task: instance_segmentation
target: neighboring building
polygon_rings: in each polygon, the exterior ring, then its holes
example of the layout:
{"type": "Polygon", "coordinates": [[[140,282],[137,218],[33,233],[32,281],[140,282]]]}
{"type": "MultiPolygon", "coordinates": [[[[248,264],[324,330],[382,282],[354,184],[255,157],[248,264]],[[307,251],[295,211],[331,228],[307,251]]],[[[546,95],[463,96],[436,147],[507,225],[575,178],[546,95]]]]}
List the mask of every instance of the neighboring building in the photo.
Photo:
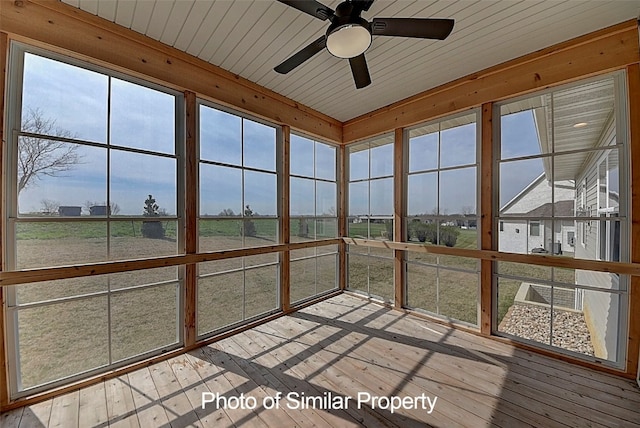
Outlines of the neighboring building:
{"type": "Polygon", "coordinates": [[[108,211],[108,207],[105,205],[96,205],[89,207],[91,217],[92,216],[106,216],[108,211]]]}
{"type": "Polygon", "coordinates": [[[575,250],[575,222],[571,220],[549,220],[550,217],[575,217],[575,187],[574,182],[570,180],[556,181],[554,190],[543,173],[511,200],[500,209],[499,240],[499,251],[522,253],[543,252],[559,254],[573,255],[575,250]],[[552,193],[556,203],[552,203],[552,193]],[[508,219],[504,217],[515,216],[508,219]],[[540,218],[535,220],[531,218],[540,218]]]}
{"type": "Polygon", "coordinates": [[[79,216],[81,215],[82,207],[78,206],[59,206],[58,208],[58,212],[59,216],[79,216]]]}

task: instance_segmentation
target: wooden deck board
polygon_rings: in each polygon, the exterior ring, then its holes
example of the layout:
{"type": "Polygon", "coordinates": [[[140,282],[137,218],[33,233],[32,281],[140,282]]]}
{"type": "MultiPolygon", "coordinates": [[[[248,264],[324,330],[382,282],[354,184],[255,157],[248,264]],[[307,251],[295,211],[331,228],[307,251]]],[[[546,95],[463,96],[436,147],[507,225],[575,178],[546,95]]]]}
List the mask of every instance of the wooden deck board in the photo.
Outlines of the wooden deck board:
{"type": "Polygon", "coordinates": [[[384,308],[355,297],[343,294],[189,353],[47,401],[5,413],[0,417],[1,427],[106,426],[154,427],[185,426],[275,426],[327,427],[340,426],[395,427],[427,426],[520,427],[631,427],[640,425],[640,391],[632,381],[553,359],[500,342],[384,308]],[[289,409],[283,398],[279,409],[263,409],[263,400],[279,392],[321,396],[328,393],[354,397],[347,409],[329,410],[319,408],[289,409]],[[438,398],[432,415],[421,409],[401,409],[395,412],[366,405],[358,409],[354,400],[360,391],[382,396],[416,397],[422,394],[438,398]],[[203,410],[200,405],[203,392],[232,397],[242,393],[256,398],[259,407],[253,409],[222,409],[209,404],[203,410]]]}
{"type": "MultiPolygon", "coordinates": [[[[403,321],[381,307],[375,318],[370,324],[381,324],[365,328],[359,327],[359,320],[363,319],[367,312],[356,311],[346,315],[339,320],[328,320],[327,324],[334,325],[349,322],[353,329],[369,334],[374,331],[377,337],[393,344],[394,349],[404,355],[403,361],[417,363],[421,361],[412,358],[414,349],[424,349],[424,351],[434,351],[428,361],[432,372],[427,376],[435,378],[434,370],[444,373],[456,378],[464,385],[479,385],[485,392],[495,394],[491,389],[485,389],[497,383],[499,388],[513,392],[505,399],[516,400],[515,404],[542,412],[545,405],[557,408],[554,418],[535,421],[538,425],[551,426],[558,422],[569,426],[580,427],[584,426],[605,427],[609,420],[607,416],[600,416],[601,411],[622,419],[621,426],[624,426],[625,411],[615,412],[616,407],[603,404],[597,400],[587,397],[573,401],[577,394],[563,388],[563,384],[553,387],[538,379],[538,374],[524,369],[521,373],[514,373],[511,367],[506,377],[504,369],[488,365],[475,355],[467,353],[465,349],[460,347],[443,347],[436,341],[427,340],[421,341],[414,339],[415,328],[402,330],[403,321]],[[385,320],[394,323],[396,329],[404,333],[388,333],[384,330],[385,320]],[[591,410],[595,410],[592,421],[585,421],[578,418],[591,410]],[[576,401],[584,403],[577,406],[576,401]]],[[[324,312],[331,316],[339,316],[340,312],[332,312],[330,308],[325,308],[324,312]]],[[[408,373],[412,366],[404,364],[401,368],[408,373]]],[[[440,340],[447,338],[443,335],[440,340]]]]}

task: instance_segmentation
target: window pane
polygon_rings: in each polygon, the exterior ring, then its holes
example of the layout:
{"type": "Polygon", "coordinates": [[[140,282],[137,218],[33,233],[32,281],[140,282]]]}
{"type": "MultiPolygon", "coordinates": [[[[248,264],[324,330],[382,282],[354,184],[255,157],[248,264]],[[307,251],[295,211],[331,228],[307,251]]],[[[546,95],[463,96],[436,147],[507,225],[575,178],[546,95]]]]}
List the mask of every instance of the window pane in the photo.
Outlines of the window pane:
{"type": "Polygon", "coordinates": [[[278,273],[276,265],[245,270],[245,320],[261,314],[274,310],[278,308],[278,273]]]}
{"type": "Polygon", "coordinates": [[[315,219],[311,217],[292,217],[290,220],[290,230],[291,242],[307,241],[316,239],[315,230],[315,219]]]}
{"type": "Polygon", "coordinates": [[[16,287],[17,300],[18,304],[23,304],[88,294],[107,291],[108,285],[108,280],[107,276],[101,275],[99,276],[93,276],[78,278],[22,284],[16,287]]]}
{"type": "Polygon", "coordinates": [[[87,215],[86,201],[97,201],[104,204],[106,200],[106,149],[31,137],[18,137],[18,210],[20,215],[43,215],[80,216],[84,210],[87,215]],[[33,172],[38,169],[42,172],[33,172]]]}
{"type": "Polygon", "coordinates": [[[356,254],[350,246],[348,257],[348,289],[353,290],[361,291],[368,294],[369,288],[368,281],[369,283],[369,257],[356,254]]]}
{"type": "Polygon", "coordinates": [[[248,210],[252,210],[252,215],[258,216],[276,216],[278,212],[277,209],[277,178],[276,174],[254,172],[244,170],[244,215],[248,216],[248,210]]]}
{"type": "Polygon", "coordinates": [[[443,316],[475,325],[477,325],[478,279],[478,275],[476,274],[455,271],[446,269],[439,269],[438,272],[438,306],[439,314],[443,316]]]}
{"type": "Polygon", "coordinates": [[[321,293],[325,291],[336,289],[338,288],[337,277],[337,255],[328,255],[326,256],[317,257],[317,283],[316,287],[317,293],[321,293]]]}
{"type": "MultiPolygon", "coordinates": [[[[246,247],[270,245],[278,244],[278,219],[252,219],[248,217],[244,217],[243,224],[245,244],[246,247]]],[[[275,253],[255,257],[275,256],[275,253]]]]}
{"type": "Polygon", "coordinates": [[[541,158],[518,161],[506,162],[500,164],[500,216],[509,215],[528,215],[529,212],[543,204],[552,202],[551,189],[542,171],[549,173],[551,167],[549,158],[541,158]],[[535,188],[539,196],[534,200],[525,196],[535,188]]]}
{"type": "Polygon", "coordinates": [[[243,150],[244,162],[244,166],[272,171],[276,170],[276,129],[247,119],[243,119],[243,133],[244,145],[243,150]]]}
{"type": "Polygon", "coordinates": [[[204,105],[200,105],[200,158],[206,160],[234,165],[241,166],[242,162],[242,118],[204,105]]]}
{"type": "Polygon", "coordinates": [[[175,153],[175,96],[139,85],[114,78],[111,78],[111,83],[110,134],[111,144],[171,154],[175,153]]]}
{"type": "Polygon", "coordinates": [[[349,183],[349,216],[365,216],[369,214],[369,182],[363,182],[349,183]]]}
{"type": "Polygon", "coordinates": [[[394,158],[393,153],[393,144],[387,144],[385,145],[371,148],[371,178],[386,176],[393,176],[393,171],[394,158]]]}
{"type": "Polygon", "coordinates": [[[547,111],[545,107],[531,108],[531,106],[540,105],[540,97],[536,97],[531,99],[502,106],[501,129],[501,159],[507,159],[511,158],[541,154],[541,144],[536,126],[536,118],[544,118],[547,111]]]}
{"type": "Polygon", "coordinates": [[[440,174],[440,186],[439,193],[440,197],[439,210],[439,215],[451,215],[472,214],[476,214],[476,202],[477,178],[476,167],[442,171],[440,174]]]}
{"type": "Polygon", "coordinates": [[[291,133],[290,140],[290,174],[303,176],[313,178],[314,176],[314,141],[291,133]]]}
{"type": "Polygon", "coordinates": [[[110,274],[109,277],[110,289],[113,290],[151,284],[178,280],[178,267],[172,265],[171,267],[167,267],[148,269],[126,272],[110,274]]]}
{"type": "Polygon", "coordinates": [[[107,133],[107,105],[108,77],[104,75],[78,67],[25,52],[24,63],[22,104],[22,131],[106,143],[107,133]]]}
{"type": "Polygon", "coordinates": [[[446,167],[470,164],[475,164],[477,161],[477,150],[476,141],[477,139],[475,123],[469,124],[448,129],[442,131],[440,138],[440,167],[446,167]]]}
{"type": "Polygon", "coordinates": [[[18,313],[19,359],[20,375],[22,383],[21,390],[70,376],[108,364],[108,324],[107,295],[59,303],[51,305],[21,309],[18,313]]]}
{"type": "Polygon", "coordinates": [[[316,257],[305,259],[292,261],[290,265],[291,279],[291,302],[296,302],[310,297],[316,294],[316,257]]]}
{"type": "Polygon", "coordinates": [[[318,178],[329,180],[336,180],[336,148],[332,146],[318,142],[316,143],[315,176],[318,178]]]}
{"type": "MultiPolygon", "coordinates": [[[[316,239],[328,239],[337,237],[337,219],[328,219],[324,218],[322,219],[316,219],[315,223],[316,233],[316,239]]],[[[320,250],[322,247],[317,248],[320,250]]]]}
{"type": "Polygon", "coordinates": [[[620,174],[618,156],[618,150],[612,150],[609,154],[607,159],[608,177],[608,207],[616,209],[619,205],[620,199],[620,174]]]}
{"type": "MultiPolygon", "coordinates": [[[[362,149],[362,146],[355,149],[359,151],[354,151],[354,148],[351,148],[349,154],[349,180],[352,181],[356,180],[365,179],[369,177],[369,149],[362,149]]],[[[363,146],[368,148],[368,145],[363,146]]]]}
{"type": "Polygon", "coordinates": [[[200,216],[239,216],[243,214],[242,197],[242,170],[240,169],[204,164],[200,164],[200,216]]]}
{"type": "Polygon", "coordinates": [[[203,252],[242,248],[243,247],[242,232],[242,220],[231,220],[227,219],[223,220],[201,219],[199,222],[199,251],[203,252]]]}
{"type": "Polygon", "coordinates": [[[198,334],[202,335],[243,320],[244,291],[244,271],[201,278],[198,281],[198,303],[197,316],[198,334]]]}
{"type": "Polygon", "coordinates": [[[137,259],[151,257],[156,257],[176,254],[178,252],[177,241],[177,222],[172,220],[164,221],[156,220],[132,221],[115,221],[111,223],[110,254],[110,260],[137,259]]]}
{"type": "Polygon", "coordinates": [[[179,285],[175,283],[153,287],[115,293],[111,297],[111,318],[112,360],[117,361],[160,348],[167,347],[178,342],[177,330],[178,322],[178,299],[179,285]]]}
{"type": "Polygon", "coordinates": [[[437,304],[438,300],[437,289],[437,268],[411,263],[407,263],[407,303],[409,307],[414,308],[422,309],[432,313],[437,314],[437,304]]]}
{"type": "Polygon", "coordinates": [[[409,172],[421,171],[435,169],[438,167],[438,133],[437,132],[411,138],[409,142],[409,172]]]}
{"type": "Polygon", "coordinates": [[[390,216],[393,215],[394,209],[394,203],[393,199],[394,195],[393,190],[393,178],[389,178],[385,179],[370,180],[370,187],[371,191],[370,196],[370,215],[386,215],[390,216]]]}
{"type": "Polygon", "coordinates": [[[380,298],[385,301],[393,301],[395,292],[394,283],[394,260],[375,258],[369,257],[369,295],[380,298]]]}
{"type": "Polygon", "coordinates": [[[243,267],[243,260],[242,256],[237,258],[233,258],[223,259],[214,261],[199,263],[198,266],[198,275],[202,277],[209,274],[222,273],[235,270],[242,269],[243,267]]]}
{"type": "Polygon", "coordinates": [[[315,216],[314,180],[291,177],[290,182],[290,214],[293,216],[315,216]]]}
{"type": "Polygon", "coordinates": [[[117,203],[120,207],[120,214],[127,215],[145,215],[146,202],[151,195],[157,207],[154,211],[159,215],[176,215],[176,175],[177,168],[175,159],[147,155],[116,150],[111,150],[111,200],[117,203]]]}
{"type": "Polygon", "coordinates": [[[316,216],[337,216],[337,211],[336,207],[337,203],[337,185],[334,183],[320,181],[316,181],[316,216]]]}
{"type": "Polygon", "coordinates": [[[17,222],[16,227],[16,269],[21,269],[101,262],[107,260],[107,227],[106,222],[53,222],[49,223],[39,222],[35,223],[17,222]]]}
{"type": "Polygon", "coordinates": [[[437,214],[438,177],[437,173],[426,173],[424,174],[409,175],[408,180],[408,214],[411,216],[422,215],[437,214]]]}
{"type": "MultiPolygon", "coordinates": [[[[554,152],[593,148],[611,143],[610,138],[615,140],[615,115],[612,114],[615,103],[614,77],[608,77],[596,81],[553,92],[553,122],[547,119],[549,128],[553,123],[554,137],[554,152]],[[609,132],[608,126],[611,126],[612,133],[609,132]],[[600,141],[604,137],[606,141],[600,141]]],[[[549,95],[544,97],[549,100],[549,95]]]]}
{"type": "Polygon", "coordinates": [[[551,314],[548,307],[529,303],[533,295],[535,299],[548,288],[525,282],[498,278],[498,331],[524,339],[550,345],[551,314]]]}

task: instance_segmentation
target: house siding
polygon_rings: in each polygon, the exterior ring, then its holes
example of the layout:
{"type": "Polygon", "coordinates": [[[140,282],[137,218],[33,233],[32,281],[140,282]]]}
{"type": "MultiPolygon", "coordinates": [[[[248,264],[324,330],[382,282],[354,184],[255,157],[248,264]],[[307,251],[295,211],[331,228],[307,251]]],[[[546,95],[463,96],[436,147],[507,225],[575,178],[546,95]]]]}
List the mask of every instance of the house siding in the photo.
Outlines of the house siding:
{"type": "MultiPolygon", "coordinates": [[[[604,291],[583,290],[583,309],[586,323],[589,329],[596,357],[616,361],[619,342],[620,308],[620,299],[618,295],[606,292],[606,290],[614,290],[619,289],[619,279],[617,275],[603,272],[576,270],[576,284],[600,288],[604,291]]],[[[596,260],[601,260],[599,247],[600,237],[602,233],[600,221],[593,220],[584,222],[584,237],[576,246],[576,258],[596,260]]],[[[591,163],[585,173],[586,181],[586,208],[589,216],[597,216],[598,202],[597,198],[598,190],[598,165],[602,157],[591,163]]]]}

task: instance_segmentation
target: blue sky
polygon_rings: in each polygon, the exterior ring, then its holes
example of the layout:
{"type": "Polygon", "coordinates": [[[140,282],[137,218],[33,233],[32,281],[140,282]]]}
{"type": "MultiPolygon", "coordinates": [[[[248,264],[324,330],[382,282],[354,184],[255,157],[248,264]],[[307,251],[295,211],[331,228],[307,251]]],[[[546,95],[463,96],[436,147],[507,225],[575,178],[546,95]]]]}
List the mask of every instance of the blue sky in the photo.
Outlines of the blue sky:
{"type": "MultiPolygon", "coordinates": [[[[27,53],[25,60],[23,111],[37,108],[45,119],[55,121],[56,127],[70,132],[75,138],[105,144],[109,137],[113,145],[174,154],[175,102],[173,95],[27,53]]],[[[81,162],[60,177],[42,177],[20,193],[19,206],[21,213],[40,211],[43,199],[55,200],[62,205],[84,205],[86,201],[105,203],[109,187],[111,201],[120,205],[120,214],[141,215],[146,196],[152,194],[159,205],[170,213],[176,213],[176,159],[111,149],[110,165],[111,183],[106,183],[107,151],[103,148],[77,146],[81,162]]],[[[276,129],[201,104],[200,109],[200,155],[203,160],[270,171],[276,168],[276,129]]],[[[229,208],[239,214],[247,203],[259,215],[277,215],[276,175],[238,169],[201,163],[200,213],[212,215],[229,208]]],[[[336,180],[335,148],[297,135],[291,135],[291,173],[304,177],[291,179],[291,215],[323,215],[335,211],[335,185],[312,179],[336,180]]],[[[438,202],[442,213],[459,213],[476,205],[475,167],[441,172],[439,193],[436,173],[423,173],[409,177],[408,214],[431,213],[438,202]]],[[[453,166],[476,163],[475,123],[441,131],[439,146],[437,132],[412,138],[409,148],[409,171],[420,171],[453,166]]],[[[502,154],[506,158],[538,153],[539,149],[532,112],[527,111],[502,117],[502,154]]],[[[393,180],[388,178],[373,180],[370,185],[350,184],[350,214],[392,215],[393,209],[393,180]]],[[[393,175],[393,146],[386,145],[350,154],[351,180],[381,177],[393,175]]],[[[542,172],[541,160],[502,163],[500,205],[504,204],[542,172]]]]}

